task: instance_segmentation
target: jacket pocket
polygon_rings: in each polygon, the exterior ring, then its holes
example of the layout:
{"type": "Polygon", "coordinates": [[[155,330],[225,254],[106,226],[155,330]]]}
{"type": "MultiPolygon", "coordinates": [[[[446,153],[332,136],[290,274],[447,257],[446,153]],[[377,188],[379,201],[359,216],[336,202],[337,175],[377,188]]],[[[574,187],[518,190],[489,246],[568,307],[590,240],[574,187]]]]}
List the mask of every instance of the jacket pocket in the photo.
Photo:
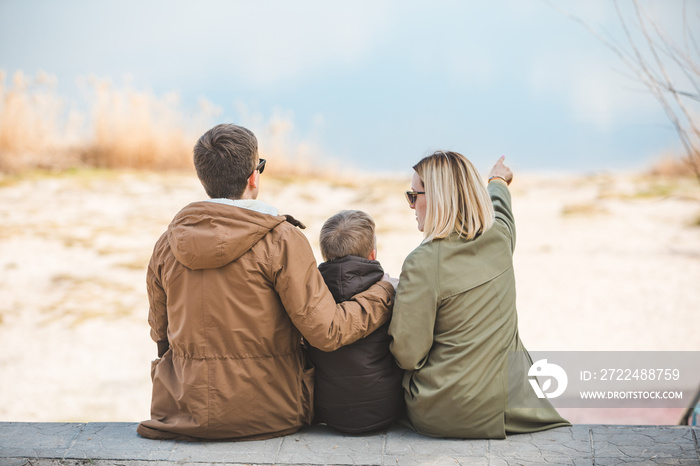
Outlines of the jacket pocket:
{"type": "Polygon", "coordinates": [[[301,387],[301,394],[303,418],[303,422],[307,424],[311,424],[314,417],[314,384],[315,368],[311,367],[304,370],[302,374],[301,387]]]}
{"type": "Polygon", "coordinates": [[[159,363],[161,360],[159,357],[151,362],[151,366],[150,370],[151,376],[151,381],[153,382],[155,375],[156,368],[159,363]]]}

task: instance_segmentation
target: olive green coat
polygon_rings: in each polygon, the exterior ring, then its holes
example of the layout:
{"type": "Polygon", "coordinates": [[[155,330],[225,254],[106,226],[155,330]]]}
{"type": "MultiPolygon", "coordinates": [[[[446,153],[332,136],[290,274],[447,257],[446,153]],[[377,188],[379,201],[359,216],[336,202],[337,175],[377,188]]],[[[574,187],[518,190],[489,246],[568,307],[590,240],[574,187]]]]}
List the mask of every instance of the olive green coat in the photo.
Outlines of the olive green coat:
{"type": "Polygon", "coordinates": [[[560,416],[547,400],[538,400],[527,380],[527,371],[532,362],[518,335],[515,283],[512,259],[516,236],[509,191],[505,183],[494,181],[488,187],[494,207],[496,218],[494,225],[476,239],[466,240],[455,234],[443,239],[421,244],[406,259],[402,270],[389,332],[392,337],[391,350],[399,366],[406,371],[403,382],[409,422],[417,432],[434,437],[478,438],[505,438],[507,433],[532,432],[570,424],[560,416]],[[516,372],[518,382],[509,384],[509,354],[520,354],[515,367],[510,368],[511,377],[516,372]]]}

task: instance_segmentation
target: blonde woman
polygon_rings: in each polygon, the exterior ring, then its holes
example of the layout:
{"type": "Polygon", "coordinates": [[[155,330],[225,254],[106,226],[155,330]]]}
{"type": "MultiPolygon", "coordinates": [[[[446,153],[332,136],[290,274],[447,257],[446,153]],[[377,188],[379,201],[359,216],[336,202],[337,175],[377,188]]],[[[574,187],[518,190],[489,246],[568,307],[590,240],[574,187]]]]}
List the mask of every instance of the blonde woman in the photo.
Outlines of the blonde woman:
{"type": "Polygon", "coordinates": [[[548,401],[537,399],[527,380],[527,371],[532,362],[518,335],[512,255],[515,244],[515,229],[508,186],[513,175],[500,158],[492,170],[487,189],[472,163],[459,153],[438,151],[415,164],[411,188],[406,194],[411,208],[415,210],[418,229],[424,233],[424,241],[404,260],[389,332],[393,338],[391,350],[399,366],[406,371],[403,382],[409,425],[419,433],[435,437],[474,438],[505,438],[506,434],[538,431],[570,424],[560,416],[548,401]]]}

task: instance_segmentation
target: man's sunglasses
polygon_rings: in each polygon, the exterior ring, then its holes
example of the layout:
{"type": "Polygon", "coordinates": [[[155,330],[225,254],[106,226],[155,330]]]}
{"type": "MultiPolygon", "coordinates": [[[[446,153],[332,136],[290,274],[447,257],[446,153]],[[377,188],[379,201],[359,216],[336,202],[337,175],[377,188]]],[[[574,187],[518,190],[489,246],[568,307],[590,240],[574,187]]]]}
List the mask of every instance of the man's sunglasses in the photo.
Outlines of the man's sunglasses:
{"type": "Polygon", "coordinates": [[[251,174],[251,175],[256,171],[257,171],[261,174],[263,173],[266,163],[266,159],[262,158],[260,158],[258,164],[251,174]]]}
{"type": "Polygon", "coordinates": [[[425,194],[425,192],[410,191],[406,191],[405,194],[410,207],[414,207],[417,199],[418,194],[425,194]]]}

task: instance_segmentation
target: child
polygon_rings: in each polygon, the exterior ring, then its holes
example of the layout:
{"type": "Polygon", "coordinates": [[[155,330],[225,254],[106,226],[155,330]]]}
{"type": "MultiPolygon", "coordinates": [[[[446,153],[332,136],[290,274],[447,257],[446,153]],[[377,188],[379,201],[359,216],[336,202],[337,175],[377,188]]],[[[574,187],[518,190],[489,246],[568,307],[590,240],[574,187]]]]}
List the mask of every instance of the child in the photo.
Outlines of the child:
{"type": "MultiPolygon", "coordinates": [[[[332,352],[324,352],[309,346],[309,356],[315,367],[315,422],[324,423],[341,432],[356,434],[387,428],[402,415],[404,408],[403,390],[401,385],[403,372],[396,364],[389,348],[388,323],[366,337],[332,352]]],[[[329,218],[322,227],[320,238],[321,251],[325,262],[319,265],[319,269],[336,302],[342,302],[367,289],[384,276],[384,272],[376,257],[375,223],[369,215],[361,211],[344,210],[329,218]]]]}

